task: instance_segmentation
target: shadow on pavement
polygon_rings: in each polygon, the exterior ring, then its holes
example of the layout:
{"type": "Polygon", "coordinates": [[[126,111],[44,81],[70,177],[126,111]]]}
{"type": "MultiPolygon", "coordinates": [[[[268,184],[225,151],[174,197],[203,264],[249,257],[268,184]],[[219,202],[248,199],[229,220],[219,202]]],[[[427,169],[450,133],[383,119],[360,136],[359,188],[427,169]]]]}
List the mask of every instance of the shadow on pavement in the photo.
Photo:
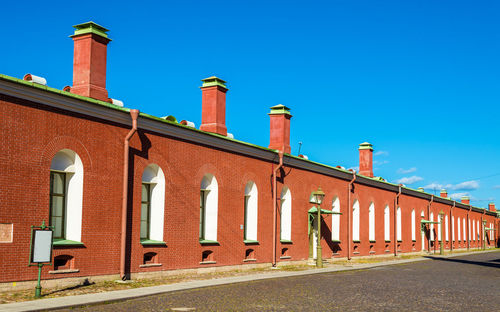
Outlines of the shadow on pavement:
{"type": "Polygon", "coordinates": [[[496,268],[500,268],[500,259],[496,259],[487,261],[475,261],[462,259],[450,258],[445,258],[429,256],[425,256],[424,258],[428,258],[434,260],[450,262],[462,263],[469,264],[479,265],[483,266],[496,268]]]}
{"type": "Polygon", "coordinates": [[[70,290],[72,290],[88,286],[94,285],[95,283],[96,282],[91,282],[87,279],[85,279],[84,282],[78,285],[64,288],[45,293],[43,296],[47,296],[53,294],[70,290]]]}

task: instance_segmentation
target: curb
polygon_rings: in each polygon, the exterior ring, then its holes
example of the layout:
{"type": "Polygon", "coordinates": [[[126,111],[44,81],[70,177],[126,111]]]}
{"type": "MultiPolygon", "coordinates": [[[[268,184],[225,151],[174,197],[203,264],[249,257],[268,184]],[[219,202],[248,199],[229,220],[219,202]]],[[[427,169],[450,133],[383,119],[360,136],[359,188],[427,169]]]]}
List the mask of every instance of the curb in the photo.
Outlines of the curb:
{"type": "Polygon", "coordinates": [[[311,270],[299,271],[287,271],[228,277],[217,279],[183,282],[173,284],[112,291],[99,293],[61,297],[5,304],[0,304],[0,310],[7,312],[12,311],[41,311],[55,309],[59,309],[110,302],[126,300],[155,295],[176,291],[230,284],[278,278],[309,275],[314,274],[359,270],[399,264],[432,260],[433,259],[458,257],[484,253],[496,252],[500,252],[498,249],[454,254],[442,256],[438,255],[425,255],[419,258],[398,260],[393,260],[377,263],[359,264],[355,264],[351,266],[334,267],[311,270]]]}

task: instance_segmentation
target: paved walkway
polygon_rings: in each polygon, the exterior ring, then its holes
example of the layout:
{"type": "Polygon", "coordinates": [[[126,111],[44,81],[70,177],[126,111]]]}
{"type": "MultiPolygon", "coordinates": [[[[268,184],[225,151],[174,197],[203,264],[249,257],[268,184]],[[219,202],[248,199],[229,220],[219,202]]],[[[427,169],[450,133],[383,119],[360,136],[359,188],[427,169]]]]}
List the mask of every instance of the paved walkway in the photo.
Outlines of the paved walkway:
{"type": "MultiPolygon", "coordinates": [[[[58,309],[86,305],[137,298],[165,293],[175,291],[229,284],[285,277],[309,275],[333,272],[356,270],[365,269],[397,264],[429,260],[433,257],[441,257],[432,255],[426,258],[420,258],[396,260],[365,264],[356,264],[349,266],[330,267],[326,268],[301,271],[279,271],[273,272],[230,277],[216,279],[184,282],[173,284],[149,287],[138,288],[100,293],[61,297],[7,304],[0,305],[0,311],[34,311],[58,309]]],[[[444,258],[463,256],[473,254],[480,254],[477,252],[463,253],[444,256],[444,258]]],[[[487,252],[494,252],[499,250],[484,251],[487,252]]]]}

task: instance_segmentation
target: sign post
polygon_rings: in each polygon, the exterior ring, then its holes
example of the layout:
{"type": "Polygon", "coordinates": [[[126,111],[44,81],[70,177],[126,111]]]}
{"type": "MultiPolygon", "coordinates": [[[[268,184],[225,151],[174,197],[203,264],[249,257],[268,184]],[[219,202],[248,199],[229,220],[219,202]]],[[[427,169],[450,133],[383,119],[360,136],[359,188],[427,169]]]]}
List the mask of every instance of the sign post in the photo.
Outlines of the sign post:
{"type": "Polygon", "coordinates": [[[53,226],[45,226],[45,221],[42,221],[42,226],[31,226],[30,258],[29,262],[29,266],[38,266],[38,278],[37,285],[35,288],[35,298],[41,298],[41,273],[43,265],[52,265],[52,250],[53,226]]]}

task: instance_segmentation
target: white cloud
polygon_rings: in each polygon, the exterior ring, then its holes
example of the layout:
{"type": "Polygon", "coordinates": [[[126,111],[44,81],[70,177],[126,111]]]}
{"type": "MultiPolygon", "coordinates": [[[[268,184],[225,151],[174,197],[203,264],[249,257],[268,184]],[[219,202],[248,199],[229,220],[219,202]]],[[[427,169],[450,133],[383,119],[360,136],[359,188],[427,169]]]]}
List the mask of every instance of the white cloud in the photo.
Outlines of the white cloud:
{"type": "Polygon", "coordinates": [[[414,167],[407,169],[399,168],[397,171],[397,173],[402,174],[406,174],[411,173],[417,171],[417,168],[415,167],[414,167]]]}
{"type": "Polygon", "coordinates": [[[454,193],[449,195],[450,198],[454,200],[459,200],[464,196],[469,196],[469,193],[465,192],[457,192],[459,193],[454,193]]]}
{"type": "Polygon", "coordinates": [[[479,184],[476,180],[471,180],[456,184],[442,184],[434,182],[428,185],[424,186],[424,189],[436,190],[447,189],[445,190],[460,191],[470,191],[475,190],[479,188],[479,184]]]}
{"type": "Polygon", "coordinates": [[[389,152],[387,151],[378,151],[374,153],[374,156],[388,156],[389,154],[389,152]]]}
{"type": "Polygon", "coordinates": [[[373,163],[375,165],[379,165],[377,166],[383,165],[388,163],[390,162],[386,160],[380,161],[374,160],[373,163]]]}
{"type": "Polygon", "coordinates": [[[409,185],[423,180],[423,178],[418,176],[412,176],[410,177],[404,177],[400,179],[396,180],[396,183],[404,184],[408,184],[409,185]]]}
{"type": "Polygon", "coordinates": [[[500,189],[500,185],[496,185],[491,188],[495,189],[500,189]]]}

